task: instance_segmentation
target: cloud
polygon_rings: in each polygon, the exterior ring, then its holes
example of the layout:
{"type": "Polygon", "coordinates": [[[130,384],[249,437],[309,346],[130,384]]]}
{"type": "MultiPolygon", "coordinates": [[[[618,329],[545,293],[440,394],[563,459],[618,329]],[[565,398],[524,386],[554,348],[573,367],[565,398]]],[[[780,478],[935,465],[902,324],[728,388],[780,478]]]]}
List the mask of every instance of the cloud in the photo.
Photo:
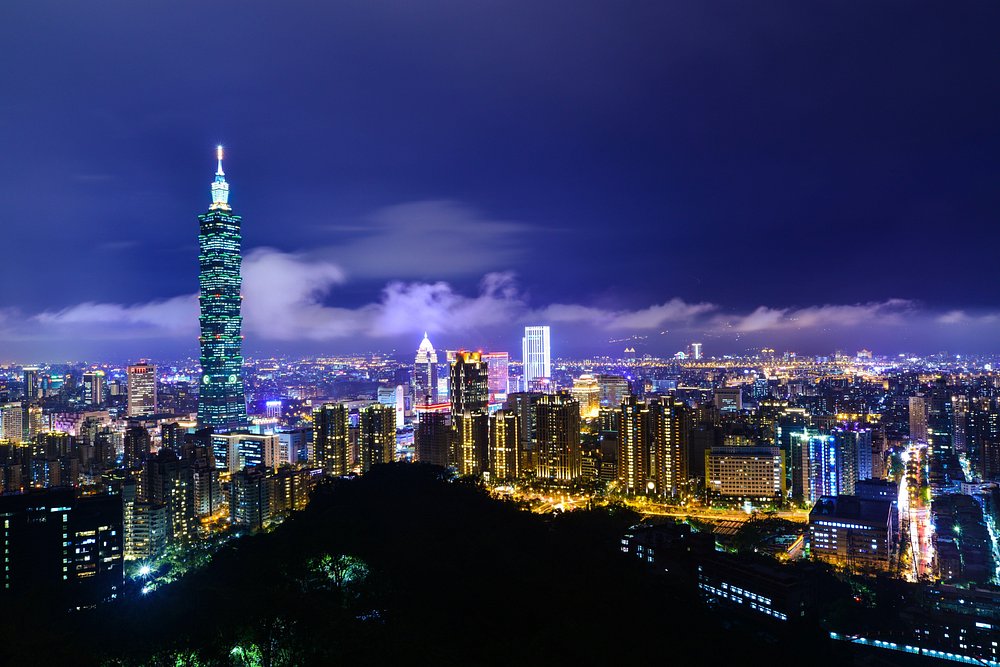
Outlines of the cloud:
{"type": "Polygon", "coordinates": [[[762,305],[747,315],[727,322],[727,326],[741,332],[752,332],[788,329],[812,329],[845,328],[876,324],[880,326],[904,324],[906,314],[914,312],[916,304],[911,301],[900,299],[891,299],[886,301],[849,305],[823,305],[795,309],[789,308],[770,308],[762,305]]]}
{"type": "Polygon", "coordinates": [[[345,273],[339,266],[327,261],[314,261],[297,254],[281,252],[270,248],[260,248],[249,253],[244,262],[243,309],[246,330],[267,340],[287,341],[292,340],[323,340],[357,333],[360,328],[358,321],[362,314],[351,310],[324,306],[323,301],[335,287],[345,281],[345,273]]]}
{"type": "Polygon", "coordinates": [[[657,329],[663,326],[684,323],[691,323],[701,316],[716,310],[717,306],[707,303],[689,304],[678,298],[674,298],[664,303],[635,311],[621,310],[611,310],[572,304],[553,304],[537,312],[535,320],[557,323],[586,323],[609,331],[657,329]]]}
{"type": "Polygon", "coordinates": [[[197,295],[187,295],[135,305],[87,302],[56,311],[45,311],[29,318],[26,323],[28,329],[43,337],[78,336],[95,336],[111,338],[196,336],[198,311],[197,295]]]}
{"type": "MultiPolygon", "coordinates": [[[[252,342],[338,342],[360,348],[367,342],[417,337],[424,331],[474,343],[496,331],[508,335],[526,324],[550,324],[561,329],[561,337],[602,344],[610,334],[639,336],[668,332],[686,337],[765,336],[769,340],[800,341],[834,333],[857,332],[859,337],[910,342],[913,332],[935,332],[940,339],[958,344],[995,327],[1000,318],[996,313],[935,312],[903,299],[855,304],[831,304],[793,308],[762,306],[748,312],[732,312],[709,302],[690,303],[675,297],[640,309],[609,309],[586,304],[563,303],[535,306],[519,287],[512,272],[487,272],[476,289],[465,293],[447,281],[398,280],[387,283],[370,302],[351,308],[336,305],[339,290],[348,280],[349,273],[337,263],[317,255],[260,248],[248,253],[244,261],[244,333],[252,342]]],[[[120,340],[138,338],[196,340],[198,307],[196,294],[138,304],[86,303],[27,316],[9,309],[0,310],[0,340],[120,340]]]]}
{"type": "Polygon", "coordinates": [[[969,326],[993,324],[997,322],[1000,315],[993,313],[970,314],[962,310],[951,310],[936,317],[935,322],[944,325],[962,325],[969,326]]]}
{"type": "Polygon", "coordinates": [[[539,233],[524,223],[490,219],[473,209],[451,200],[426,200],[386,207],[377,211],[361,224],[330,225],[324,228],[338,236],[336,244],[312,251],[309,256],[336,263],[352,278],[430,279],[482,274],[514,265],[521,259],[532,236],[539,233]]]}
{"type": "Polygon", "coordinates": [[[425,330],[429,332],[449,332],[494,327],[517,320],[526,312],[527,306],[517,290],[512,273],[493,273],[484,277],[477,295],[469,297],[458,294],[448,283],[413,283],[393,282],[385,288],[370,332],[371,336],[392,336],[425,330]]]}

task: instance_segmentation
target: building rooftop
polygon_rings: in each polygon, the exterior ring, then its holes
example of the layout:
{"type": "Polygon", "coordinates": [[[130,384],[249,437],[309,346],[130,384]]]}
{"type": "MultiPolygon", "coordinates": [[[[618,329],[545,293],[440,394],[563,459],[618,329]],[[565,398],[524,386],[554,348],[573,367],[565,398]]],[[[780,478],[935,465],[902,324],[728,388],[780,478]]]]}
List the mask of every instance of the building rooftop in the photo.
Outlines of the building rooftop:
{"type": "Polygon", "coordinates": [[[870,500],[854,496],[843,495],[839,496],[824,496],[820,498],[810,512],[809,518],[810,524],[820,519],[834,519],[875,523],[882,525],[887,525],[892,509],[892,503],[887,500],[870,500]]]}

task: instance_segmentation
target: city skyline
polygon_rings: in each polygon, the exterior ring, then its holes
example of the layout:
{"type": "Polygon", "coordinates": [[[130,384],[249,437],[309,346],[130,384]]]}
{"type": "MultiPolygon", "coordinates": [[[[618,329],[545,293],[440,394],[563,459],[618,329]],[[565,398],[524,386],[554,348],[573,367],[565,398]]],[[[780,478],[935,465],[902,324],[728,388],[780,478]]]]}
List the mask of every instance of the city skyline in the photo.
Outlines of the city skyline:
{"type": "Polygon", "coordinates": [[[248,14],[219,3],[197,17],[180,8],[141,38],[123,25],[130,14],[99,7],[85,16],[70,10],[42,14],[8,8],[6,46],[25,66],[0,74],[12,103],[0,109],[0,134],[9,156],[0,185],[11,242],[40,251],[11,254],[11,272],[28,278],[0,304],[0,342],[9,360],[193,354],[196,300],[190,269],[194,237],[189,211],[199,208],[203,150],[221,141],[231,147],[243,210],[253,218],[245,237],[246,350],[257,353],[408,349],[424,329],[446,344],[516,349],[518,328],[537,321],[552,325],[567,353],[610,353],[627,345],[664,355],[694,339],[723,354],[763,345],[814,354],[839,349],[994,352],[1000,306],[980,274],[997,239],[992,182],[997,92],[975,83],[987,70],[992,39],[979,20],[968,30],[952,30],[963,18],[925,3],[910,4],[905,24],[889,6],[870,9],[859,22],[854,8],[829,6],[816,17],[784,3],[752,13],[733,3],[607,11],[566,6],[528,18],[510,10],[432,1],[419,13],[366,6],[310,9],[294,29],[279,9],[268,10],[276,37],[231,48],[194,37],[182,55],[173,34],[194,36],[206,19],[229,23],[234,34],[256,34],[248,14]],[[944,233],[954,237],[960,262],[928,255],[929,241],[944,233]],[[217,92],[211,114],[192,109],[207,89],[217,92]],[[496,40],[515,35],[524,50],[499,54],[496,40]],[[81,41],[80,25],[105,38],[97,50],[81,41]],[[89,281],[69,278],[85,265],[98,268],[89,281]],[[316,73],[314,63],[332,59],[342,65],[316,73]],[[597,31],[607,37],[606,49],[589,48],[597,31]],[[577,21],[562,32],[562,11],[577,21]],[[51,42],[26,38],[38,28],[51,42]]]}
{"type": "Polygon", "coordinates": [[[883,2],[525,0],[139,4],[10,0],[0,6],[0,146],[0,206],[10,287],[0,299],[0,639],[4,664],[168,665],[645,664],[665,657],[680,665],[1000,664],[1000,295],[986,275],[1000,244],[996,194],[1000,89],[994,81],[1000,5],[883,2]]]}

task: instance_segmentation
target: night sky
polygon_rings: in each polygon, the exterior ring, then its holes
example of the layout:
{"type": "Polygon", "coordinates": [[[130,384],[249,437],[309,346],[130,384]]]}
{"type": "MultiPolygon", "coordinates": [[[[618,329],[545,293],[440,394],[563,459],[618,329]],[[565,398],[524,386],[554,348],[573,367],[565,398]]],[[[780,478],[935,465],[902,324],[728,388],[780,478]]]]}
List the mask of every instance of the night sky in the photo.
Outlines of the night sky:
{"type": "Polygon", "coordinates": [[[88,3],[5,0],[0,5],[0,201],[7,286],[0,298],[0,362],[196,355],[197,215],[208,207],[216,143],[224,143],[233,209],[244,217],[246,348],[252,354],[415,349],[425,328],[437,346],[519,350],[521,325],[552,324],[555,355],[616,352],[631,344],[641,352],[671,353],[698,339],[710,356],[765,345],[812,354],[869,347],[878,352],[1000,352],[1000,304],[994,271],[1000,251],[999,5],[985,2],[758,2],[586,1],[254,2],[88,3]]]}

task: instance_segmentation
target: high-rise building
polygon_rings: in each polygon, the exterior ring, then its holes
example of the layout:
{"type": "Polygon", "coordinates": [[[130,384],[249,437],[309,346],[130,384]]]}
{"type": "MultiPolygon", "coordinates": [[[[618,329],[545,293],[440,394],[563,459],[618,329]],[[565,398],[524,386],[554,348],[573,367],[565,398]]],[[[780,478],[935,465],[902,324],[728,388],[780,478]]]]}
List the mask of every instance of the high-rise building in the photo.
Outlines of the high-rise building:
{"type": "Polygon", "coordinates": [[[152,443],[150,435],[146,428],[140,425],[132,425],[125,432],[123,441],[124,443],[123,464],[126,468],[131,469],[140,467],[144,465],[150,456],[152,443]]]}
{"type": "Polygon", "coordinates": [[[600,412],[600,386],[597,379],[591,374],[584,374],[579,377],[574,379],[571,391],[574,398],[579,402],[581,415],[582,419],[589,419],[596,418],[600,412]]]}
{"type": "Polygon", "coordinates": [[[811,553],[817,559],[846,568],[850,571],[886,570],[890,566],[893,524],[893,513],[892,502],[888,500],[865,500],[855,496],[843,495],[838,497],[828,496],[818,498],[809,515],[809,536],[811,553]]]}
{"type": "Polygon", "coordinates": [[[518,417],[514,412],[499,410],[489,416],[488,457],[488,463],[487,467],[492,481],[513,481],[519,476],[519,438],[518,417]]]}
{"type": "Polygon", "coordinates": [[[43,409],[41,405],[31,405],[24,409],[23,417],[25,430],[25,437],[26,441],[30,441],[34,440],[36,436],[48,430],[43,409]]]}
{"type": "Polygon", "coordinates": [[[717,409],[721,412],[738,412],[742,410],[742,388],[738,387],[721,387],[715,390],[714,395],[714,402],[717,409]]]}
{"type": "Polygon", "coordinates": [[[83,373],[84,403],[89,406],[100,406],[105,402],[106,388],[105,384],[106,378],[105,373],[100,370],[94,370],[83,373]]]}
{"type": "Polygon", "coordinates": [[[487,470],[488,458],[488,406],[489,400],[488,367],[479,352],[458,351],[455,355],[450,369],[451,403],[453,438],[451,461],[460,475],[481,474],[487,470]]]}
{"type": "Polygon", "coordinates": [[[137,497],[137,485],[134,480],[129,480],[123,486],[122,497],[123,501],[124,539],[124,560],[154,559],[166,548],[169,531],[169,523],[166,506],[143,501],[137,497]]]}
{"type": "Polygon", "coordinates": [[[449,463],[449,451],[451,439],[451,426],[445,413],[436,411],[420,412],[414,434],[415,458],[417,462],[447,467],[449,463]]]}
{"type": "Polygon", "coordinates": [[[162,449],[145,463],[145,480],[147,500],[156,505],[163,505],[166,509],[168,525],[168,542],[172,544],[189,542],[196,538],[197,534],[195,518],[193,471],[190,461],[181,459],[170,449],[162,449]]]}
{"type": "Polygon", "coordinates": [[[522,340],[522,356],[524,391],[531,391],[546,390],[551,377],[551,365],[550,330],[549,326],[526,326],[522,340]]]}
{"type": "Polygon", "coordinates": [[[631,493],[656,493],[662,495],[681,495],[687,492],[688,474],[688,430],[686,426],[686,415],[683,405],[672,397],[655,398],[645,402],[629,396],[622,403],[618,442],[619,482],[624,489],[631,493]]]}
{"type": "Polygon", "coordinates": [[[621,416],[618,441],[618,480],[623,490],[629,493],[641,493],[645,492],[650,470],[649,442],[650,438],[648,433],[649,423],[646,415],[647,406],[633,397],[626,397],[621,404],[621,416]]]}
{"type": "Polygon", "coordinates": [[[578,403],[567,391],[556,394],[548,394],[540,398],[535,407],[536,413],[536,433],[537,457],[536,476],[541,479],[563,482],[572,482],[581,475],[580,407],[578,403]]]}
{"type": "Polygon", "coordinates": [[[488,366],[482,359],[481,353],[461,351],[456,354],[450,370],[451,386],[451,404],[452,414],[456,415],[465,412],[486,412],[488,408],[489,397],[488,380],[488,366]]]}
{"type": "Polygon", "coordinates": [[[381,404],[391,406],[395,411],[395,422],[398,428],[402,428],[405,422],[406,406],[406,393],[402,384],[393,386],[379,387],[377,390],[377,401],[381,404]]]}
{"type": "Polygon", "coordinates": [[[912,442],[926,443],[928,435],[927,411],[925,399],[921,396],[911,396],[908,401],[909,407],[909,422],[910,438],[912,442]]]}
{"type": "Polygon", "coordinates": [[[0,406],[0,439],[8,440],[13,443],[21,443],[24,439],[25,430],[24,427],[24,412],[23,403],[19,402],[6,403],[0,406]]]}
{"type": "Polygon", "coordinates": [[[392,463],[395,459],[396,434],[395,409],[391,406],[375,403],[359,410],[359,429],[358,436],[359,460],[363,472],[370,470],[372,466],[384,463],[392,463]]]}
{"type": "Polygon", "coordinates": [[[452,414],[453,440],[451,459],[452,463],[459,475],[478,475],[487,471],[488,459],[489,423],[486,410],[468,411],[452,414]]]}
{"type": "Polygon", "coordinates": [[[234,473],[230,486],[230,519],[233,524],[243,526],[253,530],[260,530],[271,518],[271,509],[269,489],[266,470],[262,467],[250,467],[234,473]]]}
{"type": "Polygon", "coordinates": [[[535,472],[537,463],[536,430],[536,405],[544,394],[537,392],[516,392],[509,395],[504,404],[504,410],[513,412],[517,415],[519,423],[519,469],[522,474],[530,474],[535,472]]]}
{"type": "Polygon", "coordinates": [[[315,464],[335,475],[344,475],[348,472],[350,463],[348,455],[350,442],[349,433],[349,411],[346,405],[329,403],[316,408],[313,412],[313,456],[315,464]]]}
{"type": "Polygon", "coordinates": [[[207,213],[200,215],[199,254],[201,377],[198,406],[198,422],[201,427],[211,427],[217,430],[231,430],[244,426],[248,420],[242,374],[241,257],[241,217],[234,214],[228,202],[229,190],[222,167],[222,146],[218,150],[218,168],[211,188],[212,202],[207,213]]]}
{"type": "Polygon", "coordinates": [[[421,405],[436,404],[438,396],[438,356],[425,331],[425,333],[416,353],[413,378],[415,405],[421,405]]]}
{"type": "Polygon", "coordinates": [[[38,399],[41,395],[40,369],[36,367],[25,367],[23,370],[23,377],[24,401],[30,403],[38,399]]]}
{"type": "Polygon", "coordinates": [[[835,448],[834,453],[837,457],[838,475],[838,494],[843,495],[854,495],[857,482],[861,480],[868,480],[872,478],[872,433],[870,429],[854,428],[856,429],[834,429],[831,434],[835,442],[835,448]]]}
{"type": "Polygon", "coordinates": [[[3,541],[0,599],[8,595],[20,600],[32,595],[40,601],[75,609],[91,606],[120,597],[124,583],[122,502],[120,497],[106,495],[77,498],[73,489],[50,489],[46,491],[0,497],[0,537],[3,541]]]}
{"type": "Polygon", "coordinates": [[[749,499],[763,501],[780,502],[784,500],[786,492],[784,453],[777,447],[734,446],[710,447],[705,454],[705,489],[711,494],[726,498],[749,499]]]}
{"type": "Polygon", "coordinates": [[[596,376],[599,388],[599,398],[601,407],[616,409],[620,408],[625,398],[631,395],[631,388],[626,378],[620,376],[604,374],[600,374],[596,376]]]}
{"type": "MultiPolygon", "coordinates": [[[[844,476],[849,475],[850,465],[846,460],[855,455],[853,451],[843,452],[834,436],[820,433],[816,429],[804,428],[790,434],[790,459],[794,465],[791,474],[793,500],[814,504],[821,496],[838,496],[844,487],[844,476]],[[845,462],[848,468],[845,472],[845,462]]],[[[852,443],[856,445],[856,441],[842,439],[840,444],[849,448],[852,443]]]]}
{"type": "Polygon", "coordinates": [[[133,418],[150,416],[157,413],[157,375],[155,365],[142,361],[140,363],[128,366],[127,372],[128,386],[128,416],[133,418]]]}
{"type": "Polygon", "coordinates": [[[963,454],[967,452],[967,430],[969,406],[969,400],[968,396],[962,395],[953,395],[951,399],[953,423],[952,424],[952,442],[955,452],[959,454],[963,454]]]}
{"type": "MultiPolygon", "coordinates": [[[[277,466],[282,459],[281,452],[281,440],[277,434],[255,434],[243,432],[226,434],[213,434],[211,440],[212,452],[216,467],[234,473],[247,467],[254,467],[265,465],[273,468],[277,466]]],[[[284,461],[288,461],[289,455],[286,450],[284,461]]]]}
{"type": "Polygon", "coordinates": [[[694,360],[702,360],[702,343],[696,342],[691,344],[692,356],[694,360]]]}
{"type": "Polygon", "coordinates": [[[509,390],[509,375],[508,371],[509,361],[509,356],[507,352],[490,352],[482,354],[482,360],[486,362],[488,369],[488,381],[489,399],[490,403],[500,403],[505,400],[509,390]]]}

